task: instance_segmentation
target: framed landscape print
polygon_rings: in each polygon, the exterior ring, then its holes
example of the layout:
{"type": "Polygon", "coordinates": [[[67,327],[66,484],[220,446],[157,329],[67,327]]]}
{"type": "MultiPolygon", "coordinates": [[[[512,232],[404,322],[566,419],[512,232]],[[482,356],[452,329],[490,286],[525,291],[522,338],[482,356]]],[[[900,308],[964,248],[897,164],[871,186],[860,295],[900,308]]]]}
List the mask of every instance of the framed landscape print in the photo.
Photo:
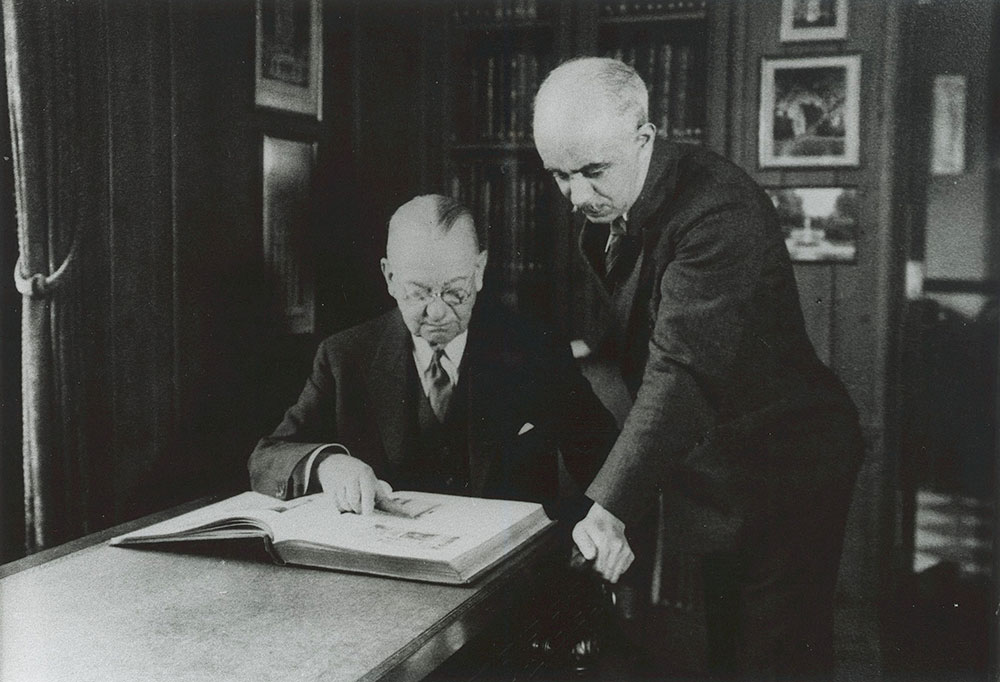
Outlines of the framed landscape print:
{"type": "Polygon", "coordinates": [[[309,217],[312,179],[317,144],[263,135],[262,141],[263,247],[265,268],[274,287],[273,292],[281,331],[292,334],[310,333],[314,331],[315,312],[314,275],[309,217]]]}
{"type": "Polygon", "coordinates": [[[256,0],[255,102],[258,107],[307,115],[322,120],[322,17],[320,0],[256,0]]]}
{"type": "Polygon", "coordinates": [[[780,38],[782,42],[831,40],[845,39],[847,34],[847,0],[783,0],[780,38]]]}
{"type": "Polygon", "coordinates": [[[763,168],[792,167],[834,167],[857,166],[859,162],[860,81],[861,59],[858,55],[842,56],[794,58],[766,58],[762,60],[759,129],[759,165],[763,168]]]}
{"type": "Polygon", "coordinates": [[[837,262],[850,263],[856,260],[858,222],[858,189],[849,187],[789,187],[766,189],[778,213],[786,244],[793,262],[802,263],[824,263],[837,262]]]}

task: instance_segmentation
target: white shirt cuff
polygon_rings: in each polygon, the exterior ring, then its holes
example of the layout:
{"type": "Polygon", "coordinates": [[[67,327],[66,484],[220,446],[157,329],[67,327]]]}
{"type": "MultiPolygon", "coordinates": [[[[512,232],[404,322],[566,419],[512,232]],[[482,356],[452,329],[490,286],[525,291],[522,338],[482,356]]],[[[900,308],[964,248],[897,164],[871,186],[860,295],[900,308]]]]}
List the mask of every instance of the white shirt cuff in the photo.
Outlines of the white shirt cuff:
{"type": "Polygon", "coordinates": [[[325,444],[314,449],[308,456],[305,466],[305,477],[303,487],[303,492],[308,491],[313,477],[317,459],[319,454],[329,450],[338,450],[330,454],[343,454],[350,455],[348,449],[342,445],[338,444],[325,444]]]}

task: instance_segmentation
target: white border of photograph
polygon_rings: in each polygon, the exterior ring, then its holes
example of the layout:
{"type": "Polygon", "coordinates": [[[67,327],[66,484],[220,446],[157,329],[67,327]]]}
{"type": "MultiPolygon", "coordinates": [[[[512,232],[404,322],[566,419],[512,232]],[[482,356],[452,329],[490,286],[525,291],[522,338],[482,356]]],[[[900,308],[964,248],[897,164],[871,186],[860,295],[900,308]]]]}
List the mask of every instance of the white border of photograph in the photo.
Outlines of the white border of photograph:
{"type": "Polygon", "coordinates": [[[856,186],[788,186],[765,188],[778,213],[788,250],[793,262],[799,264],[815,263],[820,264],[855,263],[857,259],[857,247],[860,218],[860,192],[856,186]],[[781,209],[780,200],[782,195],[794,195],[798,200],[801,216],[796,214],[793,220],[786,219],[790,209],[781,209]],[[840,202],[843,195],[848,195],[853,201],[845,208],[840,202]],[[843,238],[846,232],[850,238],[843,238]]]}
{"type": "Polygon", "coordinates": [[[965,75],[944,74],[934,76],[931,154],[931,174],[936,175],[954,175],[963,173],[965,169],[966,92],[967,88],[965,75]]]}
{"type": "MultiPolygon", "coordinates": [[[[860,87],[861,57],[857,55],[793,58],[763,58],[761,64],[761,89],[759,115],[758,146],[759,164],[761,168],[802,167],[849,167],[858,166],[860,161],[860,87]],[[783,114],[793,129],[800,126],[795,125],[793,119],[801,120],[800,125],[814,125],[808,118],[804,106],[799,104],[790,120],[788,103],[776,102],[776,72],[788,70],[805,70],[840,68],[844,70],[843,99],[837,125],[844,130],[842,137],[832,137],[827,140],[817,139],[812,141],[842,146],[842,151],[834,153],[784,153],[779,148],[783,141],[774,139],[778,106],[782,104],[783,114]]],[[[822,106],[822,97],[814,94],[814,100],[809,102],[811,110],[822,106]]],[[[832,112],[820,110],[824,118],[829,118],[832,112]]],[[[806,137],[806,133],[794,133],[795,137],[806,137]]],[[[797,144],[807,143],[805,139],[797,144]]]]}
{"type": "Polygon", "coordinates": [[[802,7],[812,4],[818,7],[823,0],[783,0],[781,21],[780,40],[786,42],[835,40],[845,39],[847,35],[847,19],[848,5],[847,0],[827,0],[832,6],[834,16],[834,23],[830,26],[796,26],[796,14],[802,7]]]}
{"type": "Polygon", "coordinates": [[[322,121],[322,52],[323,48],[322,29],[322,12],[320,0],[255,0],[255,104],[260,107],[312,116],[322,121]],[[265,2],[275,7],[280,6],[289,7],[295,3],[307,3],[309,8],[308,23],[309,36],[308,41],[308,54],[305,60],[308,71],[308,84],[303,86],[264,76],[264,35],[263,18],[265,2]]]}

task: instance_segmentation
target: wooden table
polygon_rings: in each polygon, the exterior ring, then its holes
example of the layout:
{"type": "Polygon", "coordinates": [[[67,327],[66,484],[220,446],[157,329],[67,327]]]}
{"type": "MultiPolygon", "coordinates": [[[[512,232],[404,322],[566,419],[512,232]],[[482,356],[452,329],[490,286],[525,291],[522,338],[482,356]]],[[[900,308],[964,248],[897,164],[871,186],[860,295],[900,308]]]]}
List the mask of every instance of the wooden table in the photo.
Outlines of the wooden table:
{"type": "Polygon", "coordinates": [[[107,546],[108,538],[200,506],[195,503],[111,529],[0,568],[0,679],[5,682],[65,680],[75,682],[234,680],[245,682],[256,680],[413,680],[422,678],[491,624],[519,583],[556,545],[551,532],[469,587],[445,586],[294,567],[282,567],[244,557],[142,550],[107,546]]]}

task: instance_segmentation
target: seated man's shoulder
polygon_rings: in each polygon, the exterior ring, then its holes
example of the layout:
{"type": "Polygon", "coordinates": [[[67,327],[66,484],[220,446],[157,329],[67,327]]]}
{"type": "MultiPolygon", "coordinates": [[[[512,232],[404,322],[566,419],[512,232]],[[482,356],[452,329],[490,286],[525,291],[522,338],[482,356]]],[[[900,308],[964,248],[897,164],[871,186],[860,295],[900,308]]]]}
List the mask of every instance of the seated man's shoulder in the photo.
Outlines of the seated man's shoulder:
{"type": "Polygon", "coordinates": [[[337,332],[327,337],[321,342],[320,347],[325,352],[341,355],[372,351],[385,336],[386,330],[395,325],[405,328],[395,307],[375,317],[343,330],[337,332]]]}

